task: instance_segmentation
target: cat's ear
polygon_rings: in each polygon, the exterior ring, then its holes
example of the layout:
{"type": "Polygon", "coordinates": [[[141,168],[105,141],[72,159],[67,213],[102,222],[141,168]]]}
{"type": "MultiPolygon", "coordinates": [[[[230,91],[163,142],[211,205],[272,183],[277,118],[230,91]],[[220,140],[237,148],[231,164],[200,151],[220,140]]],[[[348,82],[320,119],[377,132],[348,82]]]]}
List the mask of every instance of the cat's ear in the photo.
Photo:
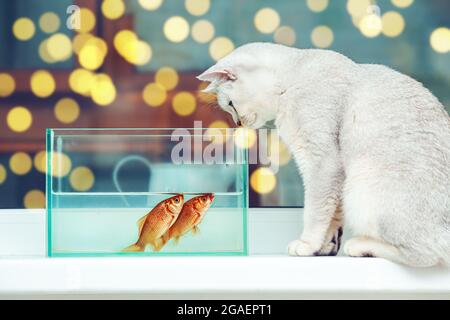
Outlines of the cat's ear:
{"type": "Polygon", "coordinates": [[[223,68],[224,69],[220,68],[221,69],[213,68],[215,69],[210,68],[196,78],[202,81],[212,82],[221,81],[231,80],[233,81],[237,79],[236,75],[231,71],[229,69],[223,68]]]}

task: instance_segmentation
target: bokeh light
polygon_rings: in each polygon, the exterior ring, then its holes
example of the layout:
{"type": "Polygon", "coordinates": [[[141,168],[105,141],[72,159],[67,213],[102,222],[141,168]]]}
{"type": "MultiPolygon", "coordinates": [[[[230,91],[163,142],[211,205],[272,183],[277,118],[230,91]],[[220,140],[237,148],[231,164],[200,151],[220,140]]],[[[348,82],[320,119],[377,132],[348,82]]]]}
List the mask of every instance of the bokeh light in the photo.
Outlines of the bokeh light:
{"type": "Polygon", "coordinates": [[[102,12],[105,17],[109,19],[114,20],[120,18],[125,12],[125,5],[123,1],[124,0],[104,0],[101,7],[102,12]]]}
{"type": "Polygon", "coordinates": [[[296,34],[294,29],[288,26],[281,26],[275,31],[274,36],[274,41],[277,43],[285,45],[290,46],[294,45],[296,41],[296,34]]]}
{"type": "Polygon", "coordinates": [[[319,48],[327,48],[331,46],[334,40],[334,38],[333,31],[327,26],[322,25],[315,28],[314,28],[311,34],[311,40],[314,46],[318,47],[319,48]]]}
{"type": "Polygon", "coordinates": [[[368,13],[368,9],[371,4],[370,0],[348,0],[346,8],[350,15],[356,17],[361,17],[367,14],[368,13]]]}
{"type": "Polygon", "coordinates": [[[7,115],[7,124],[8,126],[12,131],[20,133],[28,130],[32,124],[32,115],[30,111],[26,108],[22,106],[16,106],[9,111],[7,115]]]}
{"type": "Polygon", "coordinates": [[[227,128],[229,128],[228,124],[224,121],[220,120],[216,120],[211,123],[205,133],[206,136],[210,136],[211,141],[216,144],[220,144],[225,142],[229,137],[227,132],[227,128]]]}
{"type": "Polygon", "coordinates": [[[94,76],[94,79],[92,83],[91,92],[91,96],[93,101],[97,104],[101,106],[106,106],[112,104],[116,98],[117,92],[115,87],[110,77],[106,74],[99,74],[94,76]]]}
{"type": "Polygon", "coordinates": [[[209,49],[209,53],[212,58],[216,61],[220,60],[222,58],[234,50],[234,45],[232,41],[229,38],[225,37],[216,37],[210,44],[209,49]]]}
{"type": "Polygon", "coordinates": [[[46,155],[46,151],[42,150],[44,151],[40,151],[35,155],[33,163],[34,163],[34,166],[37,171],[42,173],[46,173],[46,168],[47,162],[46,155]]]}
{"type": "Polygon", "coordinates": [[[70,171],[72,167],[72,162],[70,158],[64,153],[60,152],[52,152],[51,155],[51,174],[56,177],[64,177],[69,174],[70,171]]]}
{"type": "Polygon", "coordinates": [[[192,37],[196,42],[201,43],[205,43],[209,42],[213,38],[215,33],[215,29],[213,24],[207,20],[198,20],[192,25],[191,34],[192,37]]]}
{"type": "Polygon", "coordinates": [[[361,18],[359,22],[359,28],[362,34],[367,37],[369,38],[373,38],[378,36],[381,32],[383,27],[381,17],[376,14],[368,14],[361,18]]]}
{"type": "Polygon", "coordinates": [[[161,67],[156,73],[155,78],[155,82],[163,86],[166,90],[170,90],[174,89],[177,85],[179,80],[179,78],[178,74],[176,70],[170,67],[161,67]]]}
{"type": "Polygon", "coordinates": [[[439,53],[446,53],[450,52],[450,29],[448,28],[443,27],[439,27],[432,32],[430,38],[430,44],[433,49],[434,50],[439,53]]]}
{"type": "Polygon", "coordinates": [[[76,34],[73,38],[72,43],[73,51],[77,54],[79,54],[82,48],[84,47],[88,40],[92,39],[94,37],[92,34],[88,33],[79,33],[81,34],[76,34]]]}
{"type": "Polygon", "coordinates": [[[184,17],[178,16],[173,16],[166,20],[164,24],[163,29],[164,34],[168,40],[174,42],[178,43],[184,41],[188,37],[190,29],[188,23],[184,17]]]}
{"type": "Polygon", "coordinates": [[[60,25],[60,19],[56,13],[52,12],[44,12],[46,13],[42,14],[39,20],[39,25],[41,30],[46,33],[51,33],[55,32],[59,29],[60,25]]]}
{"type": "Polygon", "coordinates": [[[321,12],[325,10],[328,6],[329,2],[328,0],[307,0],[306,3],[309,9],[314,12],[321,12]]]}
{"type": "Polygon", "coordinates": [[[96,24],[96,18],[94,14],[90,9],[86,8],[81,8],[80,11],[80,27],[77,31],[81,33],[85,33],[90,32],[95,28],[96,24]]]}
{"type": "Polygon", "coordinates": [[[48,39],[45,39],[40,43],[38,51],[40,58],[45,62],[51,64],[57,62],[57,60],[52,57],[48,51],[48,39]]]}
{"type": "Polygon", "coordinates": [[[27,192],[24,198],[23,202],[26,209],[43,208],[45,208],[46,200],[44,192],[40,190],[35,189],[27,192]]]}
{"type": "Polygon", "coordinates": [[[53,94],[55,90],[56,84],[54,79],[51,73],[45,70],[38,70],[31,75],[30,84],[32,92],[37,96],[41,98],[46,98],[53,94]]]}
{"type": "Polygon", "coordinates": [[[392,4],[400,8],[406,8],[413,4],[414,0],[391,0],[392,4]]]}
{"type": "Polygon", "coordinates": [[[253,190],[258,193],[263,194],[267,194],[271,192],[275,189],[276,185],[276,177],[272,170],[268,168],[262,167],[257,169],[251,174],[250,179],[250,184],[253,190]]]}
{"type": "Polygon", "coordinates": [[[14,35],[17,39],[21,41],[25,41],[29,40],[34,36],[36,29],[36,28],[32,20],[28,18],[22,17],[23,18],[19,18],[14,22],[12,31],[14,35]]]}
{"type": "Polygon", "coordinates": [[[163,2],[163,0],[138,0],[138,3],[146,10],[153,11],[159,8],[163,2]]]}
{"type": "Polygon", "coordinates": [[[7,177],[7,172],[5,167],[1,164],[0,165],[0,185],[2,184],[6,181],[7,177]]]}
{"type": "Polygon", "coordinates": [[[71,89],[75,92],[84,96],[89,96],[90,94],[91,88],[94,82],[94,75],[91,71],[79,68],[72,71],[69,77],[69,85],[71,89]]]}
{"type": "Polygon", "coordinates": [[[129,62],[136,65],[144,65],[148,63],[151,59],[152,55],[152,50],[150,46],[147,42],[138,40],[136,41],[129,41],[123,49],[124,53],[124,58],[129,62]]]}
{"type": "Polygon", "coordinates": [[[157,83],[149,83],[144,87],[142,95],[143,95],[143,99],[146,104],[152,107],[157,107],[163,104],[165,101],[167,97],[166,89],[161,85],[157,83]]]}
{"type": "Polygon", "coordinates": [[[101,50],[98,46],[94,45],[90,44],[92,45],[85,45],[81,50],[79,56],[79,62],[82,67],[91,70],[95,70],[97,69],[103,64],[105,56],[102,54],[101,50]]]}
{"type": "Polygon", "coordinates": [[[254,24],[257,30],[262,33],[271,33],[275,31],[277,29],[280,24],[280,17],[277,11],[272,8],[265,8],[259,9],[254,18],[254,24]]]}
{"type": "Polygon", "coordinates": [[[10,169],[14,174],[19,175],[21,176],[26,174],[31,170],[32,166],[32,160],[30,156],[27,153],[23,152],[15,152],[11,157],[9,161],[9,165],[10,169]]]}
{"type": "Polygon", "coordinates": [[[210,7],[210,0],[185,0],[185,7],[188,12],[192,15],[199,16],[203,15],[208,12],[208,11],[210,7]]]}
{"type": "Polygon", "coordinates": [[[196,108],[196,101],[195,97],[192,93],[185,91],[184,91],[177,93],[174,97],[172,102],[172,106],[176,114],[180,115],[181,116],[188,116],[192,114],[195,110],[196,108]]]}
{"type": "Polygon", "coordinates": [[[255,130],[241,127],[237,128],[234,132],[234,141],[235,145],[239,147],[239,148],[246,149],[250,148],[256,143],[257,137],[255,130]]]}
{"type": "Polygon", "coordinates": [[[382,23],[382,32],[385,36],[390,37],[396,37],[400,35],[403,31],[405,27],[405,22],[403,17],[400,13],[392,11],[391,11],[384,13],[381,19],[382,23]]]}
{"type": "Polygon", "coordinates": [[[65,124],[73,123],[73,122],[77,120],[80,114],[80,108],[78,102],[71,98],[61,98],[56,104],[54,110],[55,117],[61,122],[65,124]]]}
{"type": "Polygon", "coordinates": [[[77,191],[81,191],[81,192],[90,190],[93,186],[95,181],[95,177],[93,173],[90,168],[83,166],[82,166],[75,168],[71,173],[69,179],[70,184],[73,189],[77,191]]]}
{"type": "Polygon", "coordinates": [[[57,61],[62,61],[66,60],[71,57],[72,53],[72,43],[70,38],[66,34],[58,33],[53,35],[47,40],[46,44],[48,53],[52,60],[57,61]]]}
{"type": "Polygon", "coordinates": [[[270,159],[272,164],[276,164],[280,166],[283,166],[288,164],[292,158],[289,150],[285,143],[279,138],[277,134],[276,134],[272,132],[271,133],[268,140],[268,144],[270,159]],[[272,144],[272,140],[277,142],[276,144],[272,144]]]}
{"type": "Polygon", "coordinates": [[[9,74],[7,73],[0,73],[0,97],[7,97],[11,95],[14,92],[16,85],[14,78],[9,74]]]}

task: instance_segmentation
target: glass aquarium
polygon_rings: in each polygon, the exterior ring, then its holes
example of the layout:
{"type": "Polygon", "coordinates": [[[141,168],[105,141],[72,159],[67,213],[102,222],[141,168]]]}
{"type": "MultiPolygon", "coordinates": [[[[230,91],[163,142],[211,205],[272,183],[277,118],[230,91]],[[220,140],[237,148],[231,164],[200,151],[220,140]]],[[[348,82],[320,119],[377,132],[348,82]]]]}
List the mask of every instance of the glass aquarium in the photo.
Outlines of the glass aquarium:
{"type": "Polygon", "coordinates": [[[47,178],[48,256],[173,255],[177,254],[192,255],[247,255],[248,168],[247,151],[234,143],[235,133],[234,129],[47,129],[47,178]]]}

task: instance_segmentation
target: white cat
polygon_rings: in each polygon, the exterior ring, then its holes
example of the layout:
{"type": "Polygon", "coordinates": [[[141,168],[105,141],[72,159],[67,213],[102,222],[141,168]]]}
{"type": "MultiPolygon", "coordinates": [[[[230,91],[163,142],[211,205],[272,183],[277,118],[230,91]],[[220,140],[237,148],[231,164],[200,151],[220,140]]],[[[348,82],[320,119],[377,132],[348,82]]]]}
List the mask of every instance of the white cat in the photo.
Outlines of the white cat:
{"type": "Polygon", "coordinates": [[[219,106],[232,115],[235,122],[251,128],[259,128],[269,121],[274,120],[281,138],[289,147],[302,174],[305,188],[304,230],[300,238],[289,244],[288,253],[297,256],[334,255],[338,252],[343,219],[354,235],[344,246],[345,254],[357,257],[374,256],[413,266],[430,266],[450,263],[450,119],[442,105],[422,84],[407,76],[381,65],[358,64],[338,53],[326,50],[302,50],[269,43],[251,43],[238,48],[199,76],[199,80],[212,82],[204,91],[216,93],[219,106]]]}

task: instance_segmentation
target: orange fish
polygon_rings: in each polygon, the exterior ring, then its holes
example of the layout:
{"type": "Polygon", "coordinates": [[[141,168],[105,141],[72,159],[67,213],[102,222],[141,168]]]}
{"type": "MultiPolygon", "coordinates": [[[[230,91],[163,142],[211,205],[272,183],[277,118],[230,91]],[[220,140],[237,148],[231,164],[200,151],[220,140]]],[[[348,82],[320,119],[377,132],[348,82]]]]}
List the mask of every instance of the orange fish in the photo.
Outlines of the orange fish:
{"type": "Polygon", "coordinates": [[[183,207],[184,197],[181,193],[175,196],[162,201],[155,206],[150,212],[138,221],[139,233],[139,238],[137,242],[124,249],[123,252],[137,252],[144,251],[147,245],[151,245],[155,249],[157,246],[157,240],[161,238],[176,221],[183,207]]]}
{"type": "Polygon", "coordinates": [[[177,220],[170,228],[162,237],[156,247],[156,251],[159,251],[169,240],[173,238],[177,243],[181,236],[188,232],[192,230],[195,235],[199,230],[198,225],[202,220],[205,214],[210,207],[213,201],[214,197],[214,193],[208,193],[193,198],[189,200],[184,204],[180,214],[177,220]]]}

